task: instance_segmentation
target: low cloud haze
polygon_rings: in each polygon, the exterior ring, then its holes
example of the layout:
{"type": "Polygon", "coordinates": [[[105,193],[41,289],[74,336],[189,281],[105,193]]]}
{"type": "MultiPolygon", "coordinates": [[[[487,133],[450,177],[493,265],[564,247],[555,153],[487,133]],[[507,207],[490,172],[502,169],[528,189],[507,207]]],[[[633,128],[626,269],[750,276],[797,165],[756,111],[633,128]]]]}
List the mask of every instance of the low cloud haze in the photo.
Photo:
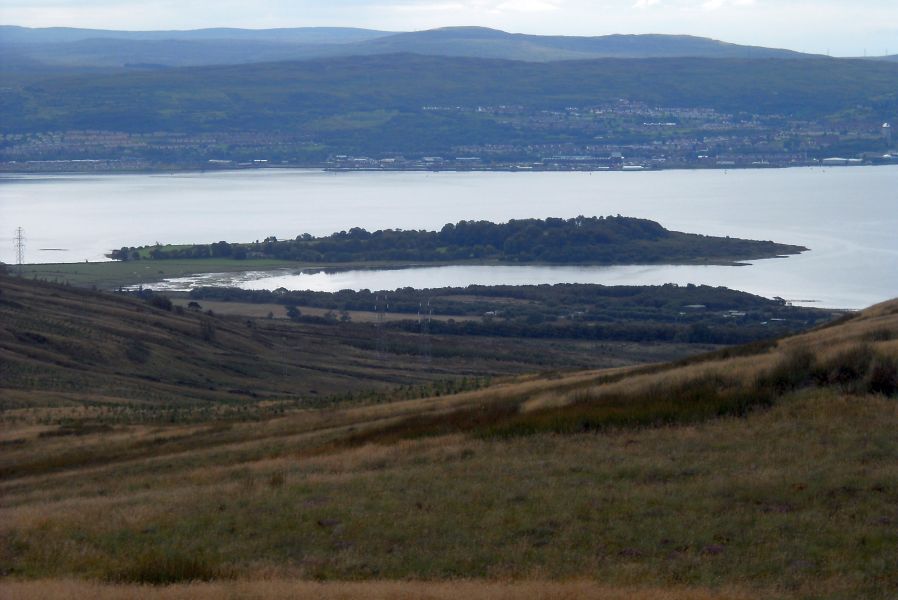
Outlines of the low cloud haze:
{"type": "Polygon", "coordinates": [[[503,0],[332,0],[326,3],[306,0],[89,0],[0,0],[1,23],[36,27],[59,26],[117,29],[186,29],[223,26],[257,28],[313,26],[347,26],[402,31],[458,25],[476,25],[523,33],[574,35],[602,35],[616,33],[663,33],[700,35],[740,43],[846,56],[898,53],[898,2],[892,0],[503,0]]]}

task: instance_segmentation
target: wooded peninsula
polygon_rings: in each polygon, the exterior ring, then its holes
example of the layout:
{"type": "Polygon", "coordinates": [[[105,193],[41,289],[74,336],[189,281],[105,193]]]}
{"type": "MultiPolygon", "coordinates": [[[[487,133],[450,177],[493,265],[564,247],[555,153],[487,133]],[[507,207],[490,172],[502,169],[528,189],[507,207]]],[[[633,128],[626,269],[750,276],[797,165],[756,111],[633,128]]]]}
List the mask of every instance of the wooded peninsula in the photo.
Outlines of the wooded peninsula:
{"type": "Polygon", "coordinates": [[[802,253],[808,248],[780,243],[685,233],[667,230],[654,220],[617,216],[509,220],[499,224],[486,221],[463,221],[447,224],[439,231],[386,229],[370,232],[359,227],[319,238],[305,232],[294,239],[281,240],[273,236],[250,243],[232,243],[225,241],[208,244],[165,246],[124,247],[110,252],[109,257],[118,260],[154,260],[200,258],[248,259],[269,258],[306,262],[351,263],[407,261],[454,263],[472,261],[485,261],[502,263],[603,264],[646,264],[725,263],[802,253]]]}

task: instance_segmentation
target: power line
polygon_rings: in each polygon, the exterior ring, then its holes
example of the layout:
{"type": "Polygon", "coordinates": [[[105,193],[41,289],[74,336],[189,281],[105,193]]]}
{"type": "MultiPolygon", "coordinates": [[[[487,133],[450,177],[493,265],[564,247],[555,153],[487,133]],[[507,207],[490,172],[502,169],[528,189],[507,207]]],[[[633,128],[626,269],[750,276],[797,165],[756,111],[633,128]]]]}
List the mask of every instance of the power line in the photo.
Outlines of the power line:
{"type": "Polygon", "coordinates": [[[16,256],[16,267],[18,275],[21,277],[24,263],[25,240],[24,232],[22,227],[18,227],[15,234],[16,256]]]}

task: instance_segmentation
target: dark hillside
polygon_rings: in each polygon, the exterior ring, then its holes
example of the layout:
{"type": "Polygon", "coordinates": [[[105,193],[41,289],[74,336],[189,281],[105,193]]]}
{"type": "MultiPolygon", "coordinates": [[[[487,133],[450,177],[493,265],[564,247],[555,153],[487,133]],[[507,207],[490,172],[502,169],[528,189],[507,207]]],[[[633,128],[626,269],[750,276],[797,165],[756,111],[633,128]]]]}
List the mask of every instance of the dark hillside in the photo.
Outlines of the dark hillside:
{"type": "MultiPolygon", "coordinates": [[[[675,358],[712,348],[707,335],[688,340],[689,325],[671,326],[636,323],[665,317],[660,309],[647,318],[642,310],[626,317],[633,325],[621,324],[615,337],[606,336],[601,345],[592,340],[530,338],[480,332],[476,344],[456,331],[421,336],[421,327],[379,328],[364,314],[355,314],[359,322],[342,322],[337,312],[311,311],[299,321],[285,320],[283,306],[273,303],[254,317],[206,315],[205,298],[197,310],[172,305],[165,297],[149,294],[143,299],[0,275],[0,411],[9,415],[27,407],[66,414],[72,406],[84,406],[114,419],[198,419],[214,414],[242,414],[249,409],[268,411],[328,405],[348,397],[376,398],[385,391],[411,397],[479,385],[488,377],[544,370],[614,366],[675,358]],[[656,340],[658,327],[670,334],[665,341],[656,340]],[[264,318],[271,311],[281,318],[264,318]]],[[[756,339],[764,328],[724,324],[717,336],[725,340],[734,333],[756,339]]],[[[815,320],[828,315],[814,313],[791,316],[788,328],[802,327],[804,318],[815,320]]],[[[774,303],[745,295],[736,299],[739,306],[752,300],[763,302],[762,312],[774,303]]],[[[695,289],[698,298],[711,292],[695,289]]]]}
{"type": "MultiPolygon", "coordinates": [[[[186,413],[218,406],[238,406],[263,400],[309,406],[330,395],[363,389],[374,390],[406,384],[423,384],[436,379],[468,375],[485,375],[484,370],[466,370],[463,360],[451,357],[423,369],[416,358],[390,354],[387,361],[375,351],[363,349],[374,333],[370,324],[339,328],[325,325],[296,324],[283,320],[224,318],[187,310],[174,310],[161,296],[157,302],[0,276],[0,386],[4,409],[29,405],[43,393],[40,404],[53,397],[62,407],[76,401],[133,411],[172,410],[186,413]]],[[[497,371],[523,369],[499,361],[490,366],[497,371]]]]}

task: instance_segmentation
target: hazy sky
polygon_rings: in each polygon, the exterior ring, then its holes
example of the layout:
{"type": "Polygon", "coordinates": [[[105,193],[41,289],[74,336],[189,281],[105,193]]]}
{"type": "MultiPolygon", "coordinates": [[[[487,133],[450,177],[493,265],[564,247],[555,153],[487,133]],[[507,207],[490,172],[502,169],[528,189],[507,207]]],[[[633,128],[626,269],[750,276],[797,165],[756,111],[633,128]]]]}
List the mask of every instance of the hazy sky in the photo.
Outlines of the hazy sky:
{"type": "Polygon", "coordinates": [[[839,55],[898,53],[898,0],[375,0],[0,0],[0,23],[38,27],[57,26],[128,29],[186,29],[222,26],[256,28],[310,26],[347,26],[404,31],[455,25],[478,25],[525,33],[575,35],[600,35],[614,33],[679,33],[712,37],[728,41],[839,55]]]}

